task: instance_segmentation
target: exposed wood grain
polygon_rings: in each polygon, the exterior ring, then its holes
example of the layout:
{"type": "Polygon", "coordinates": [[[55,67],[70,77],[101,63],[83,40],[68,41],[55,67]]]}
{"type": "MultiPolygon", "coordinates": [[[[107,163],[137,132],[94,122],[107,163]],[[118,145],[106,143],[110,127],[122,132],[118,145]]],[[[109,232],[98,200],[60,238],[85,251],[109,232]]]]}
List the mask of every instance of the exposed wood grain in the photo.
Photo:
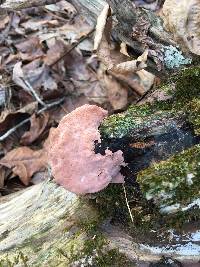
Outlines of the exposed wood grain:
{"type": "MultiPolygon", "coordinates": [[[[83,226],[84,224],[88,225],[98,218],[98,214],[96,210],[85,201],[79,198],[74,194],[67,191],[51,181],[46,181],[14,194],[9,195],[0,199],[0,260],[1,266],[53,266],[71,266],[66,255],[69,255],[71,245],[75,244],[74,253],[79,252],[85,240],[89,237],[83,226]],[[22,264],[24,263],[23,257],[25,260],[27,265],[22,264]],[[18,256],[19,262],[15,262],[18,256]]],[[[109,223],[104,223],[99,226],[98,234],[103,235],[108,245],[107,249],[116,248],[129,259],[132,263],[136,262],[139,263],[145,261],[150,262],[155,261],[160,259],[161,255],[170,256],[175,256],[177,259],[195,262],[199,260],[199,256],[185,256],[178,254],[176,255],[164,249],[161,253],[153,253],[146,248],[143,249],[134,239],[118,227],[114,227],[109,223]]],[[[193,265],[183,265],[191,267],[193,265]]]]}

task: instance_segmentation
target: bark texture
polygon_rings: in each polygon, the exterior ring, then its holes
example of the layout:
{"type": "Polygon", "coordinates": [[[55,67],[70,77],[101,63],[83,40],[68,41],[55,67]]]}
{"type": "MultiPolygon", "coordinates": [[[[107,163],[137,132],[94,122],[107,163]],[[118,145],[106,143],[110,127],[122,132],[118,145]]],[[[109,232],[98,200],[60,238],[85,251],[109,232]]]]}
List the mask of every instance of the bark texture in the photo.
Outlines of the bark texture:
{"type": "MultiPolygon", "coordinates": [[[[191,251],[187,254],[173,250],[169,250],[165,247],[155,251],[139,243],[132,237],[118,228],[113,226],[104,219],[103,221],[100,213],[83,198],[79,198],[51,181],[47,181],[15,194],[0,198],[0,266],[79,266],[92,262],[93,266],[123,266],[125,261],[129,262],[125,266],[136,266],[143,263],[143,266],[148,266],[150,262],[159,260],[162,255],[173,257],[183,262],[184,266],[195,267],[199,265],[200,256],[191,251]],[[100,261],[107,258],[117,259],[119,265],[106,262],[107,265],[98,265],[100,261]],[[115,257],[107,253],[111,250],[115,257]]],[[[149,166],[152,161],[160,159],[165,160],[172,155],[197,144],[199,140],[185,118],[184,112],[180,111],[176,115],[163,111],[163,115],[160,119],[159,109],[152,117],[144,116],[146,111],[141,111],[145,123],[135,128],[131,112],[131,120],[120,115],[119,118],[122,123],[122,130],[117,137],[112,137],[112,117],[108,126],[111,136],[103,141],[106,148],[107,144],[114,150],[119,148],[126,152],[131,172],[127,174],[132,182],[137,172],[149,166]],[[163,149],[160,153],[160,143],[164,143],[163,149]],[[163,158],[159,155],[163,152],[163,158]]],[[[147,41],[152,43],[152,49],[158,50],[158,55],[162,56],[160,48],[174,43],[169,34],[163,30],[162,21],[149,11],[143,11],[132,8],[131,0],[112,1],[110,3],[115,13],[118,24],[113,32],[113,36],[119,41],[124,41],[131,47],[133,55],[141,54],[144,48],[138,40],[133,40],[131,34],[138,21],[143,19],[149,22],[147,41]]],[[[91,24],[95,25],[96,18],[106,2],[99,0],[71,0],[70,2],[76,6],[79,12],[87,14],[91,24]]],[[[10,10],[17,10],[56,1],[15,1],[7,0],[1,7],[1,11],[10,10]]],[[[148,70],[162,76],[167,75],[175,70],[168,70],[157,62],[152,54],[149,59],[148,70]]],[[[197,74],[196,69],[194,75],[185,77],[188,83],[193,76],[197,82],[197,74]]],[[[199,250],[199,240],[195,240],[195,251],[199,250]]],[[[125,201],[122,205],[127,209],[125,201]]],[[[184,96],[183,92],[178,97],[184,96]]],[[[133,111],[136,116],[138,111],[133,111]]],[[[199,108],[194,114],[198,114],[199,108]]],[[[194,101],[195,97],[189,100],[194,101]]]]}

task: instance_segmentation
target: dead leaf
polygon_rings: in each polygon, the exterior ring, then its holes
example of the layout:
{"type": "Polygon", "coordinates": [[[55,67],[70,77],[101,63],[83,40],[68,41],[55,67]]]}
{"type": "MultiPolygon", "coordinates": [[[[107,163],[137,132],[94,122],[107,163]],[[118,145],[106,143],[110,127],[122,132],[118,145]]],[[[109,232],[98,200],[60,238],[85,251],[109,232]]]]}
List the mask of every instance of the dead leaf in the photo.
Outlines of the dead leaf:
{"type": "Polygon", "coordinates": [[[53,19],[51,20],[43,18],[34,19],[36,18],[32,19],[30,19],[27,21],[21,24],[21,26],[25,29],[30,31],[30,30],[34,31],[39,30],[43,27],[48,26],[52,27],[59,26],[58,20],[53,19]]]}
{"type": "Polygon", "coordinates": [[[140,96],[141,96],[145,93],[145,89],[144,88],[137,79],[135,79],[134,75],[131,73],[126,73],[124,74],[112,72],[112,76],[113,76],[118,80],[126,84],[140,96]]]}
{"type": "Polygon", "coordinates": [[[109,6],[110,5],[106,4],[98,18],[97,23],[95,36],[94,43],[94,51],[96,51],[99,59],[103,62],[106,67],[108,71],[114,72],[122,74],[130,72],[134,73],[135,72],[139,70],[143,69],[147,66],[146,64],[148,52],[146,49],[143,54],[137,59],[131,60],[131,59],[127,53],[121,53],[119,49],[115,49],[117,48],[111,46],[109,42],[110,38],[110,34],[111,28],[110,28],[112,24],[111,22],[112,18],[110,16],[110,20],[108,20],[108,16],[109,16],[111,11],[109,6]]]}
{"type": "Polygon", "coordinates": [[[145,50],[143,54],[136,59],[120,63],[116,65],[114,65],[107,70],[109,70],[113,71],[117,73],[122,73],[122,74],[130,72],[135,73],[137,71],[144,69],[146,67],[147,67],[146,61],[147,61],[148,50],[145,50]]]}
{"type": "Polygon", "coordinates": [[[5,17],[1,17],[0,24],[0,30],[3,30],[7,24],[8,24],[10,19],[9,16],[3,16],[5,17]]]}
{"type": "Polygon", "coordinates": [[[6,167],[12,169],[12,171],[15,175],[19,176],[20,180],[26,185],[28,185],[30,181],[33,174],[37,172],[45,169],[47,162],[47,156],[45,150],[43,149],[35,151],[29,148],[24,146],[25,147],[21,147],[14,149],[6,154],[0,161],[1,165],[6,167]]]}
{"type": "Polygon", "coordinates": [[[97,19],[96,30],[94,41],[94,51],[97,51],[102,40],[103,35],[105,30],[107,19],[111,11],[110,8],[111,7],[107,4],[106,3],[103,9],[97,19]]]}
{"type": "Polygon", "coordinates": [[[2,112],[0,118],[0,133],[1,135],[5,133],[8,130],[25,119],[37,109],[37,103],[35,102],[31,102],[33,103],[28,104],[22,108],[18,110],[15,111],[7,109],[2,112]]]}
{"type": "Polygon", "coordinates": [[[86,81],[90,79],[91,75],[87,68],[85,59],[83,57],[81,53],[76,49],[75,49],[69,53],[65,56],[64,61],[66,69],[67,74],[74,80],[83,81],[81,82],[86,81]]]}
{"type": "Polygon", "coordinates": [[[154,83],[155,79],[155,75],[151,74],[153,73],[148,72],[145,70],[141,70],[135,73],[139,76],[140,80],[140,85],[143,86],[144,90],[145,88],[145,92],[149,90],[152,86],[154,83]]]}
{"type": "Polygon", "coordinates": [[[74,6],[70,3],[64,0],[62,0],[56,3],[57,4],[46,5],[45,8],[50,11],[55,12],[61,12],[62,15],[65,12],[68,18],[72,19],[77,15],[77,11],[74,6]]]}
{"type": "Polygon", "coordinates": [[[24,60],[31,61],[38,58],[43,56],[44,54],[42,50],[42,46],[38,37],[32,37],[23,42],[19,43],[15,45],[19,52],[21,59],[24,60]]]}
{"type": "Polygon", "coordinates": [[[200,26],[199,28],[200,20],[200,0],[180,0],[182,1],[176,0],[166,0],[163,6],[162,13],[163,11],[163,18],[165,26],[173,35],[175,39],[183,48],[189,50],[195,54],[200,55],[200,26]]]}
{"type": "Polygon", "coordinates": [[[3,188],[6,177],[6,171],[4,167],[2,166],[0,166],[0,189],[3,188]]]}
{"type": "Polygon", "coordinates": [[[24,89],[24,90],[29,91],[29,89],[26,84],[25,84],[23,80],[24,78],[24,74],[22,68],[22,62],[18,62],[14,65],[13,72],[13,76],[12,78],[15,83],[24,89]]]}
{"type": "Polygon", "coordinates": [[[50,48],[47,52],[47,54],[44,59],[45,64],[50,66],[51,65],[55,63],[60,57],[61,59],[61,57],[66,50],[67,47],[66,46],[61,40],[56,40],[54,44],[50,48]]]}
{"type": "Polygon", "coordinates": [[[117,110],[122,109],[127,105],[128,101],[128,89],[121,85],[115,78],[110,75],[105,75],[104,78],[105,84],[107,88],[108,99],[110,102],[114,110],[117,110]]]}
{"type": "Polygon", "coordinates": [[[23,145],[28,145],[32,143],[39,138],[44,131],[48,123],[49,117],[48,113],[44,113],[36,117],[36,115],[34,114],[32,115],[30,121],[31,123],[30,130],[24,133],[24,134],[21,138],[21,139],[20,143],[23,145]]]}
{"type": "Polygon", "coordinates": [[[124,42],[123,41],[120,45],[120,52],[128,57],[130,57],[127,51],[127,44],[124,42]]]}
{"type": "Polygon", "coordinates": [[[19,62],[14,66],[13,71],[13,81],[18,85],[24,89],[26,91],[30,93],[29,87],[25,84],[24,80],[28,82],[33,88],[34,89],[41,89],[43,86],[44,90],[46,90],[50,89],[51,90],[56,90],[57,88],[57,84],[53,78],[50,73],[50,69],[44,63],[41,67],[40,65],[40,60],[35,60],[30,63],[26,65],[22,68],[22,62],[19,62]]]}

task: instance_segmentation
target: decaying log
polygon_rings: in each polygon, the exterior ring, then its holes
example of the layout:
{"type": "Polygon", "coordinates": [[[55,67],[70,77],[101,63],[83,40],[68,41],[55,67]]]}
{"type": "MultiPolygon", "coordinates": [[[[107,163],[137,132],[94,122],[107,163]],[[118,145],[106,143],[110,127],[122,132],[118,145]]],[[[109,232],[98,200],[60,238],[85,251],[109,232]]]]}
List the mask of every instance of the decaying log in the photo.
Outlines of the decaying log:
{"type": "MultiPolygon", "coordinates": [[[[184,267],[197,267],[200,257],[198,253],[199,249],[199,245],[195,243],[195,251],[191,251],[184,255],[184,250],[174,251],[161,246],[157,251],[138,242],[132,237],[118,227],[111,224],[108,219],[104,218],[102,222],[100,211],[94,208],[87,199],[78,197],[57,185],[53,181],[49,180],[17,193],[4,197],[0,198],[0,266],[87,266],[87,264],[94,264],[91,266],[99,266],[97,263],[100,258],[105,260],[109,250],[115,249],[114,254],[116,257],[116,251],[121,254],[116,260],[123,259],[123,265],[126,260],[128,266],[149,266],[149,263],[160,259],[162,255],[175,258],[184,263],[184,267]]],[[[142,129],[135,130],[135,135],[128,136],[128,139],[120,139],[120,145],[116,139],[104,140],[104,147],[108,146],[114,149],[127,149],[127,155],[133,156],[129,163],[134,171],[129,176],[133,176],[142,169],[147,167],[151,161],[156,160],[159,153],[155,148],[159,148],[159,142],[161,141],[165,143],[165,153],[161,159],[165,159],[174,154],[194,145],[199,142],[193,132],[184,120],[184,115],[177,118],[169,116],[164,116],[163,119],[153,121],[142,129]],[[153,135],[155,140],[150,140],[149,147],[147,142],[147,150],[151,152],[147,154],[145,150],[141,153],[136,153],[139,145],[138,140],[139,135],[142,141],[148,141],[153,135]],[[177,133],[181,134],[181,138],[177,139],[169,135],[177,133]],[[147,162],[145,166],[135,165],[142,162],[147,162]],[[133,144],[132,150],[128,149],[130,142],[133,144]],[[163,141],[163,135],[166,139],[163,141]]],[[[132,48],[135,55],[142,52],[138,43],[132,40],[128,35],[132,30],[133,25],[136,20],[136,14],[125,7],[129,7],[130,1],[109,1],[117,17],[120,26],[114,30],[114,37],[120,41],[124,41],[132,48]]],[[[94,26],[97,17],[105,2],[100,0],[71,0],[70,2],[75,5],[80,12],[88,14],[88,19],[94,26]]],[[[168,45],[172,42],[168,38],[168,33],[162,34],[162,23],[159,29],[151,27],[151,37],[160,44],[168,45]]],[[[11,4],[17,1],[7,1],[1,8],[5,7],[11,9],[20,9],[32,6],[37,1],[19,1],[22,3],[17,8],[11,4]]],[[[157,74],[160,73],[164,75],[166,70],[159,72],[154,61],[150,57],[149,66],[149,70],[157,74]]],[[[114,257],[109,257],[113,260],[110,265],[107,263],[101,266],[119,266],[113,264],[114,257]]]]}
{"type": "MultiPolygon", "coordinates": [[[[174,256],[178,259],[186,262],[190,262],[191,265],[184,265],[192,267],[195,262],[199,259],[199,256],[189,255],[191,256],[175,255],[163,248],[162,252],[157,254],[153,253],[147,248],[142,248],[135,242],[133,238],[117,227],[112,226],[107,222],[98,225],[98,229],[90,231],[94,223],[98,218],[99,214],[87,202],[57,185],[51,181],[47,181],[22,191],[2,198],[0,200],[0,266],[81,266],[85,258],[85,265],[89,259],[94,261],[92,266],[95,266],[95,251],[98,251],[98,238],[103,236],[105,243],[106,251],[116,248],[118,252],[123,254],[126,260],[131,264],[126,266],[135,266],[134,263],[149,262],[159,260],[161,255],[170,256],[174,256]],[[87,245],[87,240],[94,240],[94,247],[90,249],[89,253],[84,251],[84,246],[87,245]]],[[[102,245],[99,244],[102,255],[105,253],[102,245]]],[[[112,265],[101,265],[104,266],[123,266],[121,265],[112,265]]]]}

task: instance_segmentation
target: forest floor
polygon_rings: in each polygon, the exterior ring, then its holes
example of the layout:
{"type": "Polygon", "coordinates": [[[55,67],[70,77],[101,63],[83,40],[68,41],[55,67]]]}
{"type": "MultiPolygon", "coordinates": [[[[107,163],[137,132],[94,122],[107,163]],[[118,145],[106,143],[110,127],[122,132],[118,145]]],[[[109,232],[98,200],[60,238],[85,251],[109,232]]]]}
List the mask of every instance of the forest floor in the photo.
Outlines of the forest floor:
{"type": "Polygon", "coordinates": [[[0,107],[1,112],[0,119],[0,194],[5,195],[15,192],[33,184],[37,184],[48,176],[48,172],[45,145],[51,127],[57,126],[62,117],[76,108],[84,104],[95,104],[108,110],[109,114],[126,109],[129,104],[135,103],[153,86],[155,77],[144,70],[138,71],[131,76],[131,83],[122,82],[107,73],[103,65],[93,53],[94,26],[90,24],[84,14],[79,14],[75,7],[64,0],[54,4],[38,7],[28,8],[21,11],[9,12],[1,17],[0,26],[0,107]]]}

